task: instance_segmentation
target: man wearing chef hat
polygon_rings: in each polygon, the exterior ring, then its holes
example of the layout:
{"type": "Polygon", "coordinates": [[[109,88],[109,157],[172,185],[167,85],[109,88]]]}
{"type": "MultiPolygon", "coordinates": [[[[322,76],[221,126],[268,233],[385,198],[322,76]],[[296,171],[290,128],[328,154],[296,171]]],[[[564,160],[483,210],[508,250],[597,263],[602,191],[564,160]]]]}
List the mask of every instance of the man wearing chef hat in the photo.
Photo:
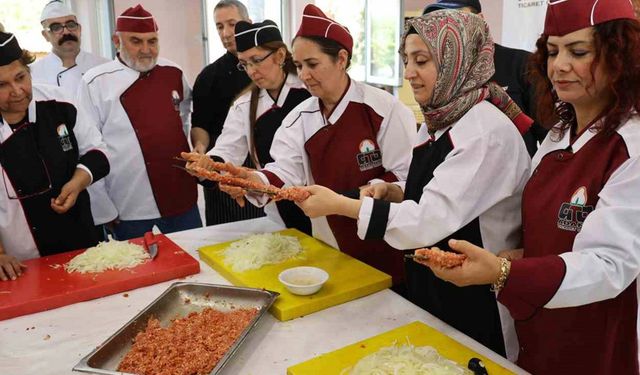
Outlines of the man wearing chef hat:
{"type": "MultiPolygon", "coordinates": [[[[50,53],[30,65],[33,83],[42,83],[61,87],[69,100],[74,100],[83,74],[93,67],[100,65],[109,61],[109,60],[100,56],[86,52],[80,49],[82,28],[72,10],[60,0],[53,0],[45,5],[41,13],[42,35],[53,47],[50,53]]],[[[94,220],[100,239],[105,237],[104,224],[111,222],[117,217],[117,212],[114,206],[106,194],[103,180],[87,188],[91,198],[91,207],[94,220]]]]}
{"type": "Polygon", "coordinates": [[[35,83],[44,83],[62,87],[73,97],[76,93],[77,88],[83,74],[88,70],[98,65],[108,62],[108,59],[80,50],[82,29],[76,17],[69,7],[59,0],[54,0],[44,6],[40,20],[43,28],[42,35],[52,46],[51,52],[31,65],[32,78],[35,83]]]}
{"type": "Polygon", "coordinates": [[[122,239],[139,237],[156,225],[165,233],[189,229],[202,226],[196,203],[197,199],[196,180],[183,171],[172,167],[173,157],[179,156],[181,151],[189,151],[187,136],[191,99],[191,91],[183,72],[175,63],[159,57],[159,40],[158,27],[152,14],[139,5],[126,9],[116,20],[116,31],[113,40],[118,52],[116,59],[88,71],[83,77],[77,98],[80,109],[86,111],[100,130],[110,150],[111,172],[106,180],[107,192],[118,212],[119,221],[114,228],[117,238],[122,239]]]}

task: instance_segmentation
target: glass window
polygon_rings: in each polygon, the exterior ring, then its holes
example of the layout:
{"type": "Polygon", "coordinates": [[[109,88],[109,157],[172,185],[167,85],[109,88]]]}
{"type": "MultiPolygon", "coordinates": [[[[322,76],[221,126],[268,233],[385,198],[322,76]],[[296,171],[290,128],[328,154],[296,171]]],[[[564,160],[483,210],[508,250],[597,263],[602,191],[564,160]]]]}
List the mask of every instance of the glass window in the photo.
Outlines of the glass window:
{"type": "Polygon", "coordinates": [[[366,72],[365,35],[365,16],[366,0],[316,0],[315,3],[328,17],[335,20],[348,28],[353,38],[354,42],[351,65],[349,69],[349,73],[350,77],[358,81],[366,81],[366,72]]]}
{"type": "Polygon", "coordinates": [[[366,81],[370,83],[392,86],[401,86],[400,67],[400,56],[398,52],[403,25],[402,6],[401,0],[387,0],[383,1],[369,0],[367,3],[367,60],[366,81]]]}
{"type": "MultiPolygon", "coordinates": [[[[211,63],[221,56],[226,52],[218,36],[213,17],[213,11],[219,0],[204,0],[204,10],[203,14],[207,40],[206,49],[207,64],[211,63]]],[[[275,22],[283,32],[282,17],[282,0],[240,0],[247,8],[249,12],[249,17],[255,22],[261,22],[267,18],[275,22]]]]}
{"type": "Polygon", "coordinates": [[[315,0],[315,4],[324,11],[327,16],[334,19],[347,27],[352,35],[354,42],[352,61],[349,74],[353,79],[370,83],[391,86],[401,86],[400,58],[397,52],[403,25],[403,9],[402,0],[315,0]]]}
{"type": "Polygon", "coordinates": [[[51,0],[2,0],[2,6],[0,6],[0,21],[4,25],[5,31],[16,35],[21,47],[37,54],[37,56],[41,56],[47,53],[51,50],[51,46],[44,38],[41,34],[42,28],[40,24],[40,18],[43,7],[51,0]]]}

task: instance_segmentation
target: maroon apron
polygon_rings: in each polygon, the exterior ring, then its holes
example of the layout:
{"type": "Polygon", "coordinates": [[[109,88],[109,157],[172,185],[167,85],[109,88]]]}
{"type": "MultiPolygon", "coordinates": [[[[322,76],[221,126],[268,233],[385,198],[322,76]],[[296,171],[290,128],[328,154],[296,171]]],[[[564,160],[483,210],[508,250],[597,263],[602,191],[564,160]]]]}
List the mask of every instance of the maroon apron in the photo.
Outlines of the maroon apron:
{"type": "MultiPolygon", "coordinates": [[[[336,123],[327,125],[314,134],[305,144],[305,149],[309,157],[310,169],[315,183],[325,186],[339,193],[356,190],[376,178],[393,181],[393,174],[386,171],[382,163],[380,147],[377,142],[377,134],[383,119],[370,108],[360,103],[350,102],[342,115],[336,123]]],[[[392,276],[395,285],[404,282],[404,267],[403,252],[393,248],[381,240],[360,240],[357,235],[357,223],[354,219],[337,215],[327,216],[328,222],[339,246],[340,250],[392,276]]]]}
{"type": "MultiPolygon", "coordinates": [[[[577,307],[550,309],[541,308],[529,319],[516,321],[516,329],[521,347],[518,364],[529,371],[538,374],[638,374],[636,319],[637,307],[635,281],[618,296],[611,299],[577,307]]],[[[523,234],[525,257],[540,257],[559,254],[570,251],[586,217],[594,210],[599,199],[598,195],[615,169],[628,158],[626,148],[617,134],[610,138],[598,133],[576,153],[566,150],[556,150],[544,156],[526,185],[523,195],[523,234]]]]}
{"type": "Polygon", "coordinates": [[[121,95],[120,101],[132,125],[140,145],[154,197],[162,217],[172,216],[184,213],[193,207],[197,201],[197,187],[195,179],[180,169],[172,167],[174,157],[179,156],[182,151],[188,152],[189,148],[184,132],[179,110],[179,104],[183,99],[183,93],[182,72],[177,68],[168,66],[157,66],[147,73],[141,73],[140,77],[121,95]]]}

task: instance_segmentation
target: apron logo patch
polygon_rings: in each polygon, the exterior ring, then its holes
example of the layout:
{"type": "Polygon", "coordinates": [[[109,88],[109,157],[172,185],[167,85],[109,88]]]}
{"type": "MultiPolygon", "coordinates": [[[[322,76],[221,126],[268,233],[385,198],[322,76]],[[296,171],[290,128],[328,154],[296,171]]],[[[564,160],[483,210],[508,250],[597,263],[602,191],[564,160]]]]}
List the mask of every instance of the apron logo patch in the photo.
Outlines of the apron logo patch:
{"type": "Polygon", "coordinates": [[[564,202],[561,206],[558,215],[557,227],[560,229],[569,231],[580,232],[583,223],[586,218],[595,208],[591,205],[586,205],[588,199],[588,195],[586,187],[582,186],[573,193],[569,202],[564,202]]]}
{"type": "Polygon", "coordinates": [[[57,126],[56,133],[57,131],[59,141],[63,151],[66,152],[72,150],[73,148],[69,135],[67,128],[65,124],[61,124],[57,126]]]}
{"type": "Polygon", "coordinates": [[[369,139],[366,139],[359,143],[359,151],[361,152],[356,155],[360,171],[364,171],[376,168],[382,166],[382,161],[381,152],[375,149],[375,145],[373,141],[369,139]]]}

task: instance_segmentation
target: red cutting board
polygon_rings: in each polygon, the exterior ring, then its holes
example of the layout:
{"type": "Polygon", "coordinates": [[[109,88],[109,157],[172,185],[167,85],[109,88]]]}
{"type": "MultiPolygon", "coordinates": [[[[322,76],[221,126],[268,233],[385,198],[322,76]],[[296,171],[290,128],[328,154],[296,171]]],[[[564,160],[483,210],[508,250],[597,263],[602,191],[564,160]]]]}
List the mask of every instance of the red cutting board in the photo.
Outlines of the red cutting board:
{"type": "MultiPolygon", "coordinates": [[[[67,273],[62,266],[83,250],[77,250],[39,258],[31,259],[24,262],[29,268],[15,281],[0,281],[0,320],[51,309],[79,302],[93,299],[201,272],[199,262],[164,235],[157,235],[158,253],[156,258],[130,269],[120,270],[110,270],[100,273],[67,273]]],[[[130,242],[143,245],[143,238],[130,240],[130,242]]]]}

